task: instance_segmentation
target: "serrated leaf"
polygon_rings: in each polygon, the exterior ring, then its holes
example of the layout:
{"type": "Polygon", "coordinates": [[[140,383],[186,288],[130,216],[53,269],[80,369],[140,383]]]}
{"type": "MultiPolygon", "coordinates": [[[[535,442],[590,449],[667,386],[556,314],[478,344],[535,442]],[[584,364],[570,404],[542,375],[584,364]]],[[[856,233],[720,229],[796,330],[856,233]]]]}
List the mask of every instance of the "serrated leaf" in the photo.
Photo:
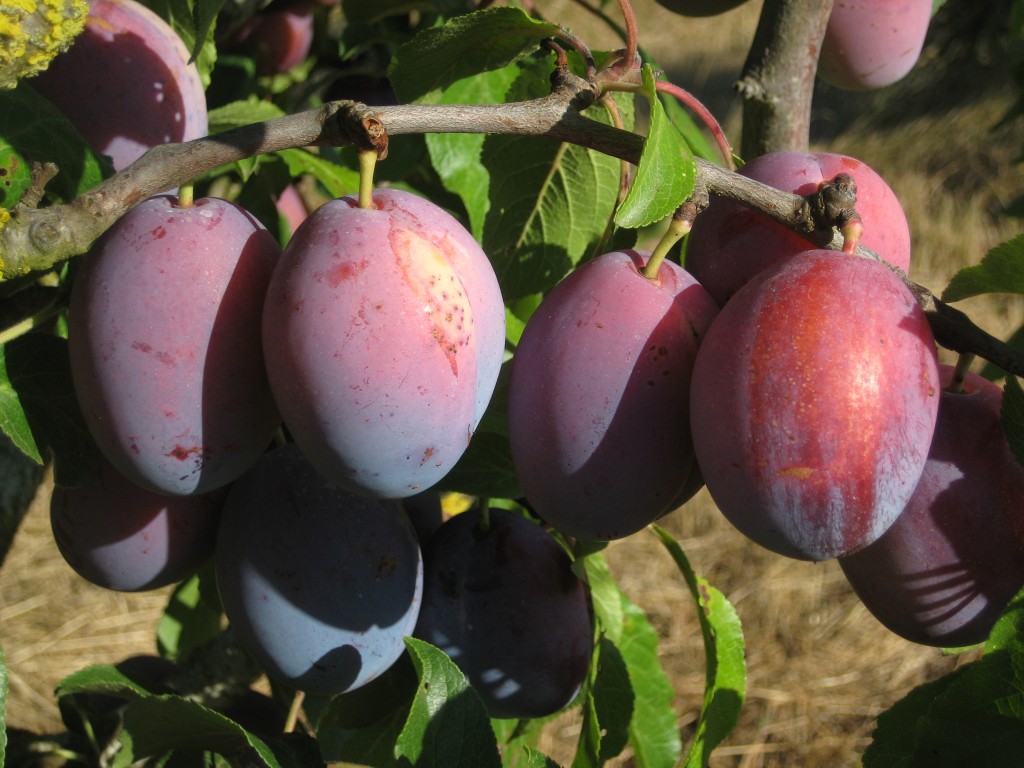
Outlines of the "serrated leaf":
{"type": "Polygon", "coordinates": [[[270,768],[281,768],[293,764],[292,760],[281,760],[267,743],[227,717],[190,700],[175,696],[160,696],[136,699],[128,703],[124,713],[124,731],[130,734],[134,760],[162,755],[177,749],[193,749],[216,752],[226,756],[236,755],[246,750],[252,750],[253,756],[270,768]]]}
{"type": "Polygon", "coordinates": [[[588,697],[592,699],[601,735],[597,766],[601,766],[621,753],[629,741],[629,727],[633,717],[635,700],[627,666],[618,648],[606,636],[600,640],[598,659],[598,669],[588,697]]]}
{"type": "MultiPolygon", "coordinates": [[[[192,24],[193,42],[190,52],[190,61],[196,61],[203,53],[204,46],[208,40],[213,40],[216,19],[221,8],[226,0],[194,0],[194,5],[192,11],[192,24]]],[[[205,81],[204,86],[209,84],[205,81]]]]}
{"type": "Polygon", "coordinates": [[[577,748],[571,768],[597,768],[601,765],[599,753],[601,744],[601,727],[593,698],[588,695],[584,699],[582,708],[583,718],[577,748]]]}
{"type": "Polygon", "coordinates": [[[594,612],[606,636],[615,644],[621,641],[623,631],[624,617],[621,591],[610,571],[604,557],[597,552],[583,559],[583,563],[594,612]]]}
{"type": "Polygon", "coordinates": [[[55,692],[57,697],[88,693],[109,695],[127,699],[143,698],[152,695],[148,689],[128,676],[113,664],[98,664],[88,666],[65,677],[57,684],[55,692]]]}
{"type": "Polygon", "coordinates": [[[649,127],[634,181],[627,196],[615,214],[615,223],[621,227],[633,229],[649,225],[666,217],[678,208],[693,192],[696,179],[696,164],[689,146],[665,115],[656,91],[653,73],[649,65],[643,67],[643,84],[650,106],[650,118],[649,127]]]}
{"type": "MultiPolygon", "coordinates": [[[[428,133],[425,138],[431,161],[445,188],[459,196],[466,208],[470,224],[470,231],[478,241],[482,239],[483,226],[490,203],[488,196],[480,193],[489,187],[491,175],[480,159],[486,136],[481,134],[428,133]]],[[[505,67],[458,81],[445,89],[436,102],[442,104],[472,104],[501,103],[521,69],[513,63],[505,67]]]]}
{"type": "Polygon", "coordinates": [[[281,108],[271,102],[260,99],[253,95],[246,100],[234,101],[209,111],[208,115],[209,129],[210,135],[239,127],[278,118],[285,114],[281,108]]]}
{"type": "Polygon", "coordinates": [[[520,9],[508,7],[495,7],[456,17],[442,26],[424,30],[398,49],[389,68],[390,81],[400,101],[411,102],[469,76],[503,67],[524,53],[537,48],[544,39],[558,34],[560,28],[554,24],[533,19],[520,9]]]}
{"type": "Polygon", "coordinates": [[[4,353],[7,375],[22,407],[39,455],[53,454],[55,463],[55,480],[60,486],[79,486],[98,467],[98,452],[84,421],[73,386],[66,340],[49,334],[33,333],[24,335],[7,344],[4,353]]]}
{"type": "Polygon", "coordinates": [[[13,384],[7,369],[6,356],[6,347],[0,347],[0,428],[10,439],[19,450],[38,464],[42,465],[43,461],[39,447],[34,437],[18,393],[13,384]]]}
{"type": "Polygon", "coordinates": [[[54,162],[60,171],[46,186],[47,197],[54,202],[65,202],[98,184],[104,177],[104,168],[100,160],[60,110],[25,83],[21,83],[13,90],[0,90],[0,206],[11,210],[31,182],[31,163],[54,162]]]}
{"type": "Polygon", "coordinates": [[[359,186],[359,174],[351,169],[332,162],[303,149],[286,149],[276,153],[286,164],[290,174],[294,177],[307,173],[313,175],[325,188],[329,194],[335,198],[358,192],[359,186]]]}
{"type": "Polygon", "coordinates": [[[180,584],[172,593],[157,626],[157,647],[161,656],[179,663],[186,662],[192,652],[213,640],[220,634],[222,611],[217,590],[212,560],[205,565],[191,577],[180,584]]]}
{"type": "Polygon", "coordinates": [[[695,574],[679,544],[665,531],[657,526],[653,526],[655,532],[671,555],[684,577],[694,601],[703,636],[706,660],[706,679],[704,700],[695,735],[684,766],[706,766],[714,748],[723,741],[736,725],[745,698],[746,686],[746,670],[742,628],[735,610],[725,597],[705,580],[695,574]]]}
{"type": "Polygon", "coordinates": [[[522,750],[525,761],[516,765],[522,765],[522,768],[559,768],[558,764],[551,758],[538,750],[525,745],[522,750]]]}
{"type": "Polygon", "coordinates": [[[643,610],[622,595],[624,621],[622,639],[618,647],[628,671],[635,698],[634,713],[629,726],[630,742],[638,768],[671,768],[676,765],[683,750],[676,724],[677,716],[673,705],[674,693],[670,680],[661,665],[658,655],[658,634],[647,618],[643,610]]]}
{"type": "Polygon", "coordinates": [[[671,123],[682,136],[695,155],[713,162],[721,160],[714,144],[678,100],[668,94],[658,93],[659,99],[667,121],[671,123]]]}
{"type": "Polygon", "coordinates": [[[395,746],[395,755],[398,765],[420,768],[501,768],[501,758],[485,706],[459,669],[443,651],[423,641],[406,637],[405,642],[417,671],[419,683],[407,720],[395,746]]]}
{"type": "Polygon", "coordinates": [[[953,302],[986,293],[1024,293],[1024,233],[991,249],[978,265],[962,269],[955,274],[942,294],[942,301],[953,302]]]}
{"type": "Polygon", "coordinates": [[[1010,448],[1019,463],[1024,464],[1024,390],[1015,376],[1008,376],[1004,386],[1000,417],[1003,430],[1010,448]]]}

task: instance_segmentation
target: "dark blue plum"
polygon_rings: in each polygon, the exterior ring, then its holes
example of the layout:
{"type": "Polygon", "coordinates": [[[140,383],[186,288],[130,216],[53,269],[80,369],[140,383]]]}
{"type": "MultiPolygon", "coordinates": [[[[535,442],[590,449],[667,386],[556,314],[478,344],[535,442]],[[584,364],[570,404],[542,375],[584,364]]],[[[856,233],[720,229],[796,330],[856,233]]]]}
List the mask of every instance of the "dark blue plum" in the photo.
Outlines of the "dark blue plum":
{"type": "Polygon", "coordinates": [[[55,487],[50,506],[51,524],[58,548],[65,560],[82,577],[101,587],[121,591],[140,591],[158,588],[182,580],[209,558],[213,551],[224,493],[218,491],[196,496],[167,496],[139,487],[125,478],[108,462],[103,460],[96,475],[85,485],[75,488],[55,487]]]}
{"type": "Polygon", "coordinates": [[[482,527],[479,509],[453,516],[437,530],[424,547],[424,582],[423,603],[414,635],[439,647],[452,658],[484,701],[493,718],[530,718],[547,716],[569,705],[580,689],[589,668],[593,638],[592,618],[584,585],[573,573],[569,556],[545,530],[520,515],[500,509],[490,509],[487,527],[482,527]]]}
{"type": "Polygon", "coordinates": [[[274,448],[233,485],[226,500],[215,553],[217,581],[225,613],[243,645],[272,678],[311,694],[335,694],[358,688],[387,670],[404,651],[403,638],[411,633],[417,619],[422,587],[422,563],[415,533],[398,502],[354,496],[326,482],[293,443],[274,448]]]}

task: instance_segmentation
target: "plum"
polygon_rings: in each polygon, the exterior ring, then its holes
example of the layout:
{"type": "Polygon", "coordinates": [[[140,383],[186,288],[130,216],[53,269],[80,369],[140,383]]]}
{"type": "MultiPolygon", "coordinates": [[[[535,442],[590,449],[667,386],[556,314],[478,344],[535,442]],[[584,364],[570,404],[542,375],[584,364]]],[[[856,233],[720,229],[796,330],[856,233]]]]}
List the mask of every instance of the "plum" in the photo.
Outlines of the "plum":
{"type": "MultiPolygon", "coordinates": [[[[697,217],[687,243],[685,266],[720,305],[761,270],[814,247],[811,241],[764,215],[729,199],[712,197],[709,207],[697,217]]],[[[883,179],[863,162],[845,155],[830,153],[775,152],[753,159],[740,169],[739,174],[781,190],[801,195],[812,194],[825,182],[842,173],[852,176],[857,186],[857,209],[865,228],[860,243],[876,253],[885,261],[905,271],[909,270],[911,254],[909,225],[896,196],[883,179]]]]}
{"type": "Polygon", "coordinates": [[[933,0],[836,0],[829,18],[819,57],[818,74],[824,81],[846,90],[872,90],[893,84],[903,78],[913,67],[921,53],[932,13],[933,0]]]}
{"type": "MultiPolygon", "coordinates": [[[[1010,450],[1000,422],[1002,392],[997,385],[973,373],[968,373],[961,392],[942,391],[936,429],[924,470],[911,499],[897,520],[878,541],[839,561],[848,580],[867,608],[889,629],[911,642],[937,646],[965,646],[983,641],[1010,600],[1024,585],[1024,469],[1010,450]]],[[[940,366],[941,383],[947,387],[954,371],[950,366],[940,366]]]]}
{"type": "Polygon", "coordinates": [[[704,17],[717,15],[730,10],[743,4],[747,0],[657,0],[658,4],[670,11],[687,17],[704,17]]]}
{"type": "Polygon", "coordinates": [[[485,702],[492,718],[532,718],[550,715],[571,703],[587,675],[592,651],[593,625],[584,585],[573,573],[568,553],[540,526],[513,512],[490,508],[486,525],[479,510],[466,511],[447,520],[425,544],[423,601],[414,635],[441,648],[450,656],[485,702]]]}
{"type": "Polygon", "coordinates": [[[935,426],[939,387],[935,344],[926,318],[910,291],[892,271],[876,261],[833,251],[810,250],[762,273],[736,293],[719,313],[698,352],[691,387],[691,423],[697,460],[710,494],[725,517],[752,540],[776,552],[800,559],[821,560],[850,554],[879,538],[903,510],[922,472],[935,426]]]}
{"type": "Polygon", "coordinates": [[[207,135],[208,123],[204,89],[195,65],[189,63],[190,54],[180,38],[162,18],[136,0],[92,0],[85,28],[66,52],[56,57],[47,70],[32,80],[32,85],[64,112],[94,150],[110,156],[117,171],[127,166],[149,149],[163,143],[187,141],[207,135]]]}
{"type": "Polygon", "coordinates": [[[640,274],[649,254],[635,251],[617,251],[600,256],[569,275],[548,294],[528,322],[513,358],[508,397],[508,418],[511,453],[522,489],[538,515],[567,536],[598,540],[618,539],[633,533],[665,513],[682,492],[693,462],[688,403],[690,375],[698,346],[718,310],[704,289],[678,265],[664,261],[653,281],[640,274]]]}
{"type": "Polygon", "coordinates": [[[84,258],[72,288],[68,322],[72,377],[87,425],[103,453],[130,480],[155,491],[172,494],[202,493],[227,484],[243,473],[262,453],[281,422],[267,380],[260,334],[263,300],[281,247],[254,217],[234,204],[211,197],[182,208],[172,196],[156,196],[139,204],[108,229],[84,258]]]}
{"type": "Polygon", "coordinates": [[[101,461],[98,472],[84,485],[73,488],[55,487],[50,502],[51,525],[57,546],[65,561],[81,576],[96,585],[113,590],[133,592],[154,589],[181,581],[208,559],[213,552],[223,495],[220,491],[196,496],[168,496],[143,489],[126,479],[108,461],[101,461]]]}
{"type": "Polygon", "coordinates": [[[254,52],[258,72],[265,75],[285,73],[302,63],[310,53],[314,30],[313,17],[313,3],[299,0],[293,2],[278,2],[255,14],[232,36],[231,44],[254,52]]]}
{"type": "Polygon", "coordinates": [[[467,231],[448,213],[414,194],[385,188],[374,192],[372,208],[361,209],[354,197],[339,198],[320,207],[295,231],[272,278],[263,319],[264,340],[271,385],[288,429],[310,459],[326,477],[351,491],[398,499],[429,488],[441,479],[463,454],[494,389],[504,350],[504,306],[491,263],[467,231]]]}
{"type": "Polygon", "coordinates": [[[215,552],[217,583],[224,610],[241,643],[274,679],[310,693],[331,694],[357,689],[387,670],[404,652],[403,638],[413,632],[420,606],[423,572],[417,537],[398,502],[354,496],[328,483],[312,466],[296,444],[290,443],[272,449],[230,488],[224,507],[215,552]]]}

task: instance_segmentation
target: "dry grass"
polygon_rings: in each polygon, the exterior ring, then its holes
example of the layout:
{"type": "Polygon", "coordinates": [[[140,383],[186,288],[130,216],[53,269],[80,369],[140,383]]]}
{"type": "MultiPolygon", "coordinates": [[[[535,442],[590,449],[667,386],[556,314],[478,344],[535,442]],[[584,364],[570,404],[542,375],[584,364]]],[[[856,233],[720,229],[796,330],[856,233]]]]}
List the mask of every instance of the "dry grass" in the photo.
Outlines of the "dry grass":
{"type": "MultiPolygon", "coordinates": [[[[855,766],[870,737],[874,717],[917,684],[947,672],[962,660],[904,642],[881,628],[856,600],[835,563],[812,564],[784,559],[753,546],[724,521],[704,492],[664,522],[682,543],[695,568],[733,600],[743,622],[748,646],[749,692],[739,727],[712,759],[712,766],[742,768],[855,766]]],[[[1019,223],[999,219],[997,210],[1021,191],[1020,167],[1012,162],[1020,149],[1019,124],[994,133],[988,130],[1007,107],[1009,90],[991,85],[995,75],[984,71],[968,96],[950,96],[948,83],[935,77],[934,62],[926,62],[895,99],[821,96],[816,147],[857,155],[880,171],[897,191],[911,222],[915,247],[913,277],[937,292],[961,265],[976,263],[989,248],[1020,231],[1019,223]]],[[[61,728],[51,692],[62,676],[88,663],[113,661],[153,649],[155,624],[168,592],[128,596],[104,591],[79,580],[60,559],[49,532],[45,489],[29,514],[0,573],[0,625],[11,678],[8,723],[43,732],[61,728]]],[[[691,602],[673,563],[653,536],[641,534],[611,545],[606,556],[630,598],[645,608],[663,638],[660,653],[674,683],[684,736],[689,736],[703,693],[703,652],[691,602]]],[[[676,81],[704,98],[734,131],[738,112],[727,86],[739,70],[756,18],[758,3],[748,4],[723,18],[680,23],[650,0],[638,2],[643,40],[676,81]]],[[[987,328],[1004,338],[1024,320],[1020,300],[984,299],[962,305],[987,328]]],[[[544,746],[564,764],[569,761],[579,724],[563,719],[550,729],[544,746]]],[[[596,47],[616,45],[599,23],[583,16],[573,29],[596,47]]],[[[551,19],[574,12],[570,0],[540,4],[551,19]]],[[[630,765],[628,753],[617,763],[630,765]]]]}

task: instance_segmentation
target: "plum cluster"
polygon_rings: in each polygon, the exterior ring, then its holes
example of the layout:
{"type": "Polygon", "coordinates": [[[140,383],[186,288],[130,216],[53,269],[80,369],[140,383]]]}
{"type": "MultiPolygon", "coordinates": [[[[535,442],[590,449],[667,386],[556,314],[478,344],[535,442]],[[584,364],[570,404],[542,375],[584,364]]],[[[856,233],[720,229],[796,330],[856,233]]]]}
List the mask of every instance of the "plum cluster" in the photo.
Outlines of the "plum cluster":
{"type": "Polygon", "coordinates": [[[1024,584],[1024,471],[1012,456],[999,426],[1000,389],[972,374],[960,392],[950,389],[951,372],[938,365],[935,342],[925,316],[899,274],[910,268],[910,231],[893,192],[873,170],[853,158],[830,154],[772,153],[750,162],[740,173],[780,189],[807,196],[839,173],[856,182],[864,245],[886,261],[815,248],[811,241],[736,203],[716,198],[696,220],[686,249],[686,269],[664,263],[653,277],[643,272],[649,255],[633,251],[606,253],[570,275],[548,294],[527,324],[513,360],[509,389],[509,432],[516,471],[529,502],[541,518],[568,536],[602,540],[624,537],[673,510],[704,485],[725,517],[747,537],[776,553],[803,560],[838,559],[858,595],[884,624],[910,640],[937,645],[965,645],[983,640],[1002,608],[1024,584]]]}
{"type": "Polygon", "coordinates": [[[332,200],[301,221],[284,251],[251,213],[217,197],[186,201],[164,194],[139,203],[103,235],[84,258],[73,283],[68,320],[72,375],[82,413],[102,456],[100,471],[90,483],[54,492],[50,517],[61,552],[79,575],[118,591],[150,589],[183,579],[212,556],[223,608],[238,639],[273,679],[304,691],[330,695],[360,688],[390,668],[404,651],[403,638],[415,633],[449,649],[496,717],[535,717],[559,710],[577,694],[589,668],[593,629],[586,592],[561,544],[534,522],[504,510],[462,515],[441,525],[437,494],[424,495],[460,460],[490,400],[505,351],[505,308],[491,263],[467,231],[444,210],[408,192],[381,188],[363,205],[357,197],[332,200]],[[556,621],[566,628],[557,654],[534,634],[556,621]],[[427,510],[419,536],[400,500],[427,510]]]}

